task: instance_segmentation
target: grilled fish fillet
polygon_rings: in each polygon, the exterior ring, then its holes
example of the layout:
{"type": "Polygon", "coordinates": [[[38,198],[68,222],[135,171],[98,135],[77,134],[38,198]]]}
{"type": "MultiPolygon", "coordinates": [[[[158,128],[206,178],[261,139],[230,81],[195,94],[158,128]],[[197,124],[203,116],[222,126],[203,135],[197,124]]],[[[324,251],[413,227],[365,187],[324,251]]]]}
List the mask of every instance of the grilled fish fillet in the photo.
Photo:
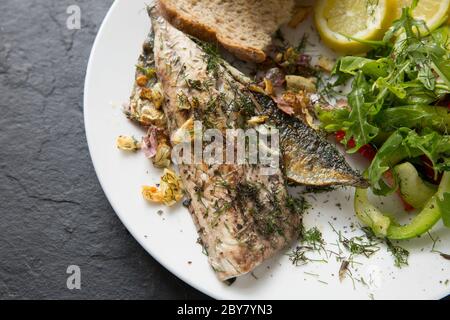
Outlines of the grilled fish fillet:
{"type": "MultiPolygon", "coordinates": [[[[285,177],[295,183],[302,185],[319,187],[332,186],[352,186],[366,188],[370,185],[363,177],[348,164],[343,156],[336,149],[336,148],[299,117],[294,117],[287,114],[278,108],[275,102],[268,96],[257,93],[252,93],[256,101],[258,108],[255,108],[254,113],[256,115],[268,117],[268,122],[279,130],[280,134],[281,163],[285,177]]],[[[242,73],[227,63],[223,62],[224,66],[227,70],[237,81],[246,86],[252,85],[252,81],[242,73]]]]}
{"type": "MultiPolygon", "coordinates": [[[[357,172],[350,167],[343,156],[325,139],[312,128],[300,119],[294,118],[279,110],[273,100],[260,94],[252,93],[263,109],[255,109],[255,115],[265,115],[269,117],[271,124],[278,128],[281,134],[282,169],[286,178],[297,184],[319,187],[340,185],[347,186],[368,187],[367,181],[357,172]]],[[[155,125],[165,131],[166,120],[162,111],[155,107],[153,102],[142,97],[142,87],[135,83],[133,88],[127,113],[128,117],[144,126],[155,125]]],[[[151,31],[143,46],[143,52],[139,58],[136,71],[136,79],[144,75],[146,70],[154,70],[155,66],[153,49],[154,41],[154,35],[151,31]]],[[[223,65],[235,80],[245,86],[251,85],[252,81],[243,74],[222,60],[223,65]]],[[[145,87],[149,89],[158,84],[156,76],[150,78],[145,87]]]]}
{"type": "MultiPolygon", "coordinates": [[[[290,244],[293,239],[297,238],[301,223],[303,203],[290,197],[287,191],[286,182],[280,169],[274,169],[272,176],[263,174],[259,165],[218,164],[213,165],[201,164],[179,164],[179,170],[187,195],[190,199],[189,208],[212,267],[221,281],[248,273],[279,250],[290,244]]],[[[166,100],[163,107],[167,120],[168,129],[172,133],[177,132],[189,119],[202,120],[205,126],[223,131],[227,128],[241,128],[242,116],[253,103],[246,91],[240,91],[244,87],[232,77],[223,66],[208,58],[202,48],[190,38],[170,25],[159,15],[154,7],[150,12],[155,39],[154,50],[158,78],[162,83],[166,100]],[[187,108],[186,103],[193,104],[192,108],[187,108]]]]}
{"type": "Polygon", "coordinates": [[[349,166],[344,157],[326,139],[321,136],[312,128],[301,120],[286,114],[277,107],[271,98],[261,95],[257,95],[256,98],[263,109],[261,113],[269,117],[271,124],[278,128],[280,135],[280,144],[282,156],[281,160],[285,176],[292,181],[302,185],[317,186],[333,186],[337,185],[346,186],[355,186],[365,188],[369,186],[368,182],[357,172],[349,166]]]}

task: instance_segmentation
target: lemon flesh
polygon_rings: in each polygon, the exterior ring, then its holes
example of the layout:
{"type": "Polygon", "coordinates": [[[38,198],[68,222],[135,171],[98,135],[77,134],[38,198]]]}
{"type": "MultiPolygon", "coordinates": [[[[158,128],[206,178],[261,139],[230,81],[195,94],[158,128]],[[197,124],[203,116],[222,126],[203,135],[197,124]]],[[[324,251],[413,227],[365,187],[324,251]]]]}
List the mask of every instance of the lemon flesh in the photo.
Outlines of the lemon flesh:
{"type": "MultiPolygon", "coordinates": [[[[413,17],[418,20],[422,20],[426,22],[428,29],[433,30],[440,26],[443,22],[449,18],[448,14],[450,7],[450,0],[419,0],[417,7],[413,11],[413,17]]],[[[411,6],[413,0],[397,0],[397,19],[401,16],[402,12],[402,8],[411,6]]]]}
{"type": "Polygon", "coordinates": [[[371,48],[357,41],[349,39],[349,37],[361,40],[378,40],[382,38],[385,32],[390,26],[395,17],[397,5],[396,0],[318,0],[316,4],[315,13],[315,21],[317,29],[324,43],[334,50],[344,54],[355,54],[365,52],[371,48]]]}

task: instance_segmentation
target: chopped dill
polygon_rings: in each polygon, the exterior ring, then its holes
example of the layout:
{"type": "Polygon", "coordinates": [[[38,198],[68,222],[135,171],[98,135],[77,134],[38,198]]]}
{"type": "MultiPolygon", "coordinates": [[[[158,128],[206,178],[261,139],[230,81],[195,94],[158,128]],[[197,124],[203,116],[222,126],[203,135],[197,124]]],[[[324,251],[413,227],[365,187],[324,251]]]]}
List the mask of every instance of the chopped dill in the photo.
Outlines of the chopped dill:
{"type": "Polygon", "coordinates": [[[447,260],[450,260],[450,254],[443,253],[443,252],[436,249],[436,245],[438,241],[440,241],[439,237],[433,238],[433,237],[429,231],[428,234],[433,243],[430,252],[434,253],[438,253],[441,257],[447,260]]]}
{"type": "Polygon", "coordinates": [[[318,194],[330,192],[336,189],[336,187],[330,186],[318,187],[308,186],[303,190],[302,194],[318,194]]]}
{"type": "Polygon", "coordinates": [[[362,237],[354,237],[350,239],[344,238],[342,242],[345,248],[350,251],[352,255],[363,255],[368,258],[380,250],[380,247],[376,246],[380,243],[378,242],[373,242],[369,240],[367,240],[362,237]]]}
{"type": "Polygon", "coordinates": [[[363,255],[367,258],[371,257],[374,254],[380,250],[379,243],[380,245],[380,241],[374,237],[367,237],[367,233],[365,238],[362,236],[357,236],[350,238],[350,239],[342,235],[342,232],[338,231],[329,223],[333,230],[339,237],[339,241],[344,247],[346,249],[350,252],[351,256],[363,255]]]}
{"type": "Polygon", "coordinates": [[[395,260],[395,266],[399,268],[401,268],[408,265],[409,251],[399,246],[394,244],[388,239],[386,239],[386,243],[388,248],[388,251],[391,252],[391,253],[395,260]]]}
{"type": "Polygon", "coordinates": [[[302,37],[301,41],[299,43],[295,49],[297,53],[303,53],[305,51],[307,44],[309,35],[306,32],[302,37]]]}
{"type": "Polygon", "coordinates": [[[290,260],[294,265],[299,266],[307,264],[309,262],[317,262],[328,263],[327,259],[313,259],[309,258],[306,254],[316,252],[322,256],[322,251],[328,260],[328,253],[324,246],[326,244],[322,236],[322,233],[316,227],[306,230],[302,224],[299,231],[299,240],[302,245],[299,245],[288,254],[290,260]]]}
{"type": "Polygon", "coordinates": [[[195,38],[195,42],[203,49],[204,53],[204,57],[206,60],[207,67],[207,71],[212,74],[216,79],[218,77],[221,61],[221,57],[219,52],[219,48],[217,43],[213,44],[205,42],[203,42],[195,38]]]}
{"type": "Polygon", "coordinates": [[[304,265],[308,263],[310,261],[306,254],[309,251],[308,248],[298,246],[289,253],[287,255],[292,263],[293,265],[298,266],[304,265]]]}
{"type": "Polygon", "coordinates": [[[286,206],[291,212],[291,213],[300,215],[304,213],[304,211],[308,209],[310,205],[309,204],[303,197],[295,198],[289,195],[286,199],[286,206]]]}
{"type": "Polygon", "coordinates": [[[323,259],[313,259],[309,258],[306,254],[314,250],[313,249],[312,247],[304,246],[298,246],[295,248],[289,253],[287,255],[292,263],[292,264],[296,266],[300,266],[305,265],[310,262],[322,262],[327,263],[327,261],[323,259]]]}
{"type": "Polygon", "coordinates": [[[156,77],[156,69],[152,67],[146,67],[148,68],[138,65],[136,65],[136,68],[148,78],[150,79],[154,77],[156,77]]]}
{"type": "Polygon", "coordinates": [[[320,99],[322,103],[334,105],[338,100],[342,99],[346,99],[345,95],[336,88],[339,85],[345,83],[346,79],[341,81],[337,80],[333,83],[331,80],[330,76],[323,72],[319,72],[317,75],[317,86],[320,93],[320,99]]]}
{"type": "Polygon", "coordinates": [[[316,228],[318,227],[313,228],[306,231],[303,227],[300,233],[300,240],[310,246],[314,250],[319,250],[324,248],[325,241],[323,239],[321,231],[316,228]]]}
{"type": "Polygon", "coordinates": [[[432,241],[432,247],[430,251],[430,252],[435,253],[442,253],[434,248],[436,248],[436,246],[437,242],[439,241],[439,237],[434,238],[430,232],[427,232],[428,235],[432,241]]]}
{"type": "Polygon", "coordinates": [[[319,274],[307,272],[304,272],[304,274],[309,275],[315,277],[319,277],[319,274]]]}
{"type": "Polygon", "coordinates": [[[364,233],[368,240],[373,241],[375,241],[379,240],[376,236],[371,228],[367,227],[362,227],[361,229],[364,233]]]}
{"type": "Polygon", "coordinates": [[[199,80],[185,79],[186,83],[186,84],[190,89],[194,89],[200,91],[207,91],[212,84],[211,81],[206,80],[204,81],[199,80]]]}

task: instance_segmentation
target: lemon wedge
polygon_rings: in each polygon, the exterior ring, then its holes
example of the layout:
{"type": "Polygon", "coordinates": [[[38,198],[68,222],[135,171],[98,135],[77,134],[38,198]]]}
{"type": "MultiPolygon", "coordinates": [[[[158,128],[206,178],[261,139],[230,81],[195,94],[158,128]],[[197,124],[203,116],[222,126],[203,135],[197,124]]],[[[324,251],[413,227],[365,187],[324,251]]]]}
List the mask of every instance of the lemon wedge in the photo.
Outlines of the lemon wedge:
{"type": "MultiPolygon", "coordinates": [[[[416,19],[425,21],[429,30],[433,30],[440,26],[441,24],[449,18],[450,0],[419,0],[417,7],[413,11],[413,17],[416,19]]],[[[397,0],[397,19],[401,16],[402,12],[402,8],[411,6],[413,0],[397,0]]]]}
{"type": "Polygon", "coordinates": [[[397,0],[317,0],[315,10],[315,21],[317,29],[324,43],[336,51],[343,54],[356,54],[368,51],[370,47],[357,41],[349,39],[349,37],[361,40],[380,40],[395,18],[397,6],[397,0]]]}

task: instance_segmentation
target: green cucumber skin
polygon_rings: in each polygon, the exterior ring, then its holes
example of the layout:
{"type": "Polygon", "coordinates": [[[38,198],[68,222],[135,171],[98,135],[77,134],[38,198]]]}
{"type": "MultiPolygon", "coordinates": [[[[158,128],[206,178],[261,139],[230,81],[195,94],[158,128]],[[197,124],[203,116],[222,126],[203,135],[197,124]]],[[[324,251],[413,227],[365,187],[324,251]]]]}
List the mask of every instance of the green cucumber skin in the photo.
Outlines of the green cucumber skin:
{"type": "Polygon", "coordinates": [[[387,238],[394,240],[404,240],[414,238],[425,233],[435,225],[441,218],[442,214],[437,203],[439,198],[442,198],[444,194],[450,192],[450,172],[445,172],[443,176],[437,192],[428,202],[422,211],[408,224],[404,226],[395,226],[391,225],[388,229],[387,238]]]}
{"type": "Polygon", "coordinates": [[[437,187],[430,184],[421,179],[415,167],[409,162],[404,163],[399,165],[394,168],[394,172],[398,175],[399,181],[400,192],[403,198],[407,203],[411,205],[416,209],[420,209],[424,208],[427,203],[431,198],[437,191],[437,187]]]}
{"type": "Polygon", "coordinates": [[[369,202],[366,189],[357,188],[355,194],[354,206],[357,217],[366,225],[372,229],[377,236],[382,237],[386,237],[392,240],[405,240],[417,237],[427,232],[441,219],[442,215],[438,205],[438,199],[442,198],[444,194],[450,192],[450,172],[445,172],[437,192],[432,196],[419,214],[407,225],[399,226],[392,223],[389,218],[369,202]]]}

